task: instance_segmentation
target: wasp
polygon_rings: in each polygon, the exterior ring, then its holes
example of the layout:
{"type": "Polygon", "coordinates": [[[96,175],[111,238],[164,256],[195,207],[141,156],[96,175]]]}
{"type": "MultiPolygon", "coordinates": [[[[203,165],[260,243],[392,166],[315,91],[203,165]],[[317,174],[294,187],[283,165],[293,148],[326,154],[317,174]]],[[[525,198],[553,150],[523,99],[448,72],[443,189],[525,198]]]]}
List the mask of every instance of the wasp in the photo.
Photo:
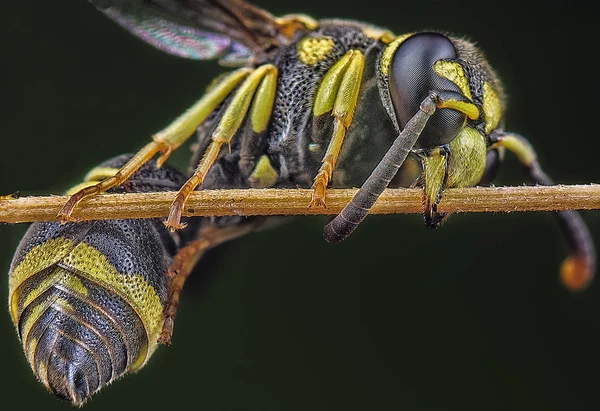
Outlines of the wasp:
{"type": "MultiPolygon", "coordinates": [[[[437,210],[445,189],[491,183],[506,152],[514,152],[534,183],[549,185],[553,181],[542,171],[533,148],[524,137],[504,130],[505,96],[499,79],[476,45],[459,37],[434,31],[399,34],[357,21],[317,20],[305,15],[276,16],[240,0],[186,0],[91,1],[104,14],[142,40],[173,55],[200,60],[217,59],[232,70],[214,80],[199,101],[159,132],[135,155],[111,160],[91,172],[82,186],[75,188],[59,215],[66,224],[50,223],[32,225],[11,264],[10,311],[34,373],[50,391],[79,405],[111,381],[146,364],[158,342],[169,343],[181,289],[193,266],[207,249],[262,227],[264,219],[232,218],[185,220],[182,216],[188,196],[196,189],[229,188],[313,188],[313,198],[308,207],[325,207],[328,187],[362,187],[350,204],[324,228],[326,240],[340,242],[357,227],[384,188],[406,181],[423,189],[423,217],[428,227],[437,227],[449,217],[437,210]],[[82,199],[107,191],[151,191],[178,190],[165,223],[155,220],[74,223],[69,216],[82,199]],[[183,175],[165,164],[169,155],[196,133],[197,139],[190,173],[183,175]],[[413,175],[408,158],[418,161],[419,171],[413,175]]],[[[577,212],[555,212],[571,251],[561,270],[564,282],[574,289],[584,288],[595,271],[594,247],[588,230],[577,212]]]]}

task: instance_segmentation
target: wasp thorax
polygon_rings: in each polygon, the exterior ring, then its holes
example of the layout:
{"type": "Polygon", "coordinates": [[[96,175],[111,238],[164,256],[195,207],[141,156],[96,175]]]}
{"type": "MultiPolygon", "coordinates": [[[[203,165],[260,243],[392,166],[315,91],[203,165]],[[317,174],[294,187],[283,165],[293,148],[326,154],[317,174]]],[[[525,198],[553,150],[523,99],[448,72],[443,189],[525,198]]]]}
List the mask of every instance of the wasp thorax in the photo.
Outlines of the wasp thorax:
{"type": "MultiPolygon", "coordinates": [[[[389,83],[390,93],[399,125],[402,129],[419,109],[421,102],[426,98],[430,91],[447,91],[461,93],[460,88],[453,82],[441,76],[434,71],[434,64],[440,60],[456,60],[457,56],[456,50],[450,39],[443,35],[436,33],[419,33],[409,37],[400,44],[391,61],[389,69],[389,83]]],[[[453,140],[464,126],[466,119],[465,115],[453,109],[438,109],[429,121],[417,142],[417,147],[431,147],[443,145],[453,140]]]]}

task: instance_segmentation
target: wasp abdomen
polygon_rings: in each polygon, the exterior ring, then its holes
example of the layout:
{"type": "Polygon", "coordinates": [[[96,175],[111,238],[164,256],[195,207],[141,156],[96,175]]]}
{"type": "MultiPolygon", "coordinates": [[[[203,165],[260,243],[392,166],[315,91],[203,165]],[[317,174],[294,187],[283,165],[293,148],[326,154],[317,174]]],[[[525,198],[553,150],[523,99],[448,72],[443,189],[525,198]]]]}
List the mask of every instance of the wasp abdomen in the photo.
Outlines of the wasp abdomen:
{"type": "MultiPolygon", "coordinates": [[[[164,320],[164,309],[168,296],[170,280],[166,273],[179,246],[177,236],[169,234],[160,220],[114,220],[64,224],[54,223],[33,223],[22,241],[12,263],[9,284],[10,291],[9,306],[27,357],[36,376],[53,393],[76,404],[81,404],[92,394],[127,372],[136,370],[143,366],[154,351],[164,320]]],[[[129,188],[136,191],[151,191],[155,189],[168,189],[180,183],[185,177],[171,169],[156,169],[153,164],[142,168],[130,181],[129,188]]],[[[123,161],[112,161],[96,169],[105,172],[108,167],[117,166],[123,161]]]]}

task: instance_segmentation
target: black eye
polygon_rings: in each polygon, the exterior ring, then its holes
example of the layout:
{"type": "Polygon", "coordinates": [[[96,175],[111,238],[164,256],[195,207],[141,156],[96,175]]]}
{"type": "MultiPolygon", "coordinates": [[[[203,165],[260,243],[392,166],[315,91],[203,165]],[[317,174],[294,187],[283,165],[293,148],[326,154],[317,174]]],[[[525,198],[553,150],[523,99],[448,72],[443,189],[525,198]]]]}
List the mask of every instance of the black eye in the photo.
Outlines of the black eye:
{"type": "MultiPolygon", "coordinates": [[[[430,91],[451,91],[461,93],[460,88],[453,82],[437,74],[433,69],[435,62],[441,59],[456,59],[457,55],[453,44],[447,37],[437,33],[420,33],[412,36],[402,43],[396,52],[390,65],[389,87],[391,96],[399,124],[402,128],[419,109],[420,104],[430,91]]],[[[464,126],[466,119],[465,115],[453,109],[439,109],[431,118],[417,142],[417,147],[433,147],[448,143],[453,140],[464,126]]]]}

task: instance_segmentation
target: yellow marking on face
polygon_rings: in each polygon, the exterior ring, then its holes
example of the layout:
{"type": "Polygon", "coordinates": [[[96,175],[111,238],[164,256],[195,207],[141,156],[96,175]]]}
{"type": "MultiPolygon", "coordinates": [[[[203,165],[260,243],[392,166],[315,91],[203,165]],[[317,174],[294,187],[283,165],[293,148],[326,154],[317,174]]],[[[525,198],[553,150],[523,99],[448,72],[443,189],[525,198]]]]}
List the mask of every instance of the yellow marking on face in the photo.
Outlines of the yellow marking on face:
{"type": "Polygon", "coordinates": [[[409,34],[404,34],[397,37],[391,42],[387,46],[383,52],[381,60],[381,65],[380,69],[384,75],[388,75],[389,71],[389,67],[394,56],[397,50],[402,43],[407,39],[413,35],[413,33],[407,33],[409,34]]]}
{"type": "Polygon", "coordinates": [[[475,104],[467,102],[454,99],[450,99],[448,100],[443,100],[438,104],[438,108],[448,108],[456,110],[466,115],[469,119],[474,120],[478,119],[480,114],[479,110],[475,104]]]}
{"type": "Polygon", "coordinates": [[[276,183],[279,177],[278,173],[276,171],[272,166],[269,159],[267,155],[262,155],[259,159],[254,170],[249,178],[250,183],[252,188],[268,188],[273,187],[276,183]]]}
{"type": "Polygon", "coordinates": [[[368,37],[372,39],[381,41],[385,44],[388,44],[393,41],[396,37],[392,32],[373,26],[368,26],[363,29],[363,33],[368,37]]]}
{"type": "Polygon", "coordinates": [[[486,123],[485,130],[486,134],[490,133],[498,126],[503,114],[503,109],[502,104],[494,88],[488,83],[484,81],[483,92],[483,100],[482,105],[486,123]]]}
{"type": "Polygon", "coordinates": [[[297,43],[297,55],[299,60],[306,65],[313,65],[323,60],[328,56],[329,56],[334,46],[334,40],[330,37],[306,37],[297,43]]]}
{"type": "Polygon", "coordinates": [[[156,347],[158,337],[162,329],[164,318],[163,313],[164,307],[155,289],[140,274],[123,274],[118,272],[110,262],[107,257],[88,244],[81,242],[62,260],[62,264],[73,268],[89,280],[99,284],[117,294],[132,307],[142,321],[148,337],[149,348],[142,363],[142,365],[156,347]]]}
{"type": "Polygon", "coordinates": [[[449,80],[458,86],[465,97],[472,99],[471,91],[469,87],[468,80],[464,71],[463,67],[459,63],[454,61],[438,60],[433,67],[434,71],[439,75],[449,80]]]}
{"type": "Polygon", "coordinates": [[[476,185],[481,179],[484,172],[487,153],[487,147],[485,139],[476,129],[466,126],[450,144],[451,156],[447,185],[449,187],[468,187],[476,185]]]}

